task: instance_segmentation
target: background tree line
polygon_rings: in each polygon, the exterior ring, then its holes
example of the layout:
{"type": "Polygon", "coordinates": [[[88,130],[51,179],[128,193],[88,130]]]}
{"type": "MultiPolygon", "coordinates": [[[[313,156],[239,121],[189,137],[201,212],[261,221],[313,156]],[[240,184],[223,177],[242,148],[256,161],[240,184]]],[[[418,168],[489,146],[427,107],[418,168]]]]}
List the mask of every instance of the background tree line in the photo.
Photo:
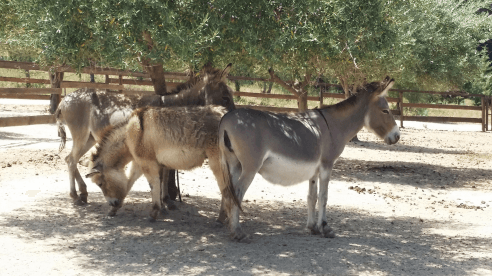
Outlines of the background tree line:
{"type": "Polygon", "coordinates": [[[156,93],[161,94],[167,93],[162,72],[189,69],[196,71],[208,62],[220,68],[231,61],[234,65],[232,74],[247,75],[298,81],[285,87],[302,97],[304,85],[322,75],[327,81],[340,83],[347,94],[353,86],[366,81],[378,80],[387,74],[398,80],[397,87],[431,90],[464,90],[468,92],[492,94],[492,73],[490,69],[490,39],[492,35],[491,1],[378,0],[278,1],[267,0],[245,1],[215,0],[182,0],[168,1],[146,0],[123,1],[111,0],[73,0],[62,2],[55,0],[0,0],[0,50],[8,51],[11,59],[29,59],[48,66],[69,65],[75,68],[94,65],[146,71],[151,75],[156,93]]]}

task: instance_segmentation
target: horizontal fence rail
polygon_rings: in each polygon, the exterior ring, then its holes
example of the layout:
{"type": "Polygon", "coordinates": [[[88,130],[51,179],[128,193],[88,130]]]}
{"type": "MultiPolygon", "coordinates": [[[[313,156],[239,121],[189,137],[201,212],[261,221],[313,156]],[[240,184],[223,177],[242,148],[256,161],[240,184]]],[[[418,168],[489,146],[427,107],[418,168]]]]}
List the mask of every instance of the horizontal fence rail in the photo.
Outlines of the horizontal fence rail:
{"type": "MultiPolygon", "coordinates": [[[[401,128],[404,121],[412,121],[445,123],[449,122],[456,123],[482,123],[482,131],[488,130],[489,105],[490,97],[479,94],[471,94],[461,91],[450,91],[446,92],[436,91],[421,91],[406,89],[391,89],[390,91],[398,92],[399,98],[387,97],[388,102],[396,105],[397,109],[391,110],[393,115],[399,116],[401,128]],[[404,102],[404,93],[434,94],[444,96],[481,97],[481,106],[472,106],[444,104],[410,103],[404,102]],[[404,108],[444,109],[481,111],[481,116],[477,118],[453,117],[419,116],[411,116],[405,115],[404,108]]],[[[104,90],[110,93],[115,93],[131,95],[144,94],[154,94],[154,91],[149,91],[129,89],[129,86],[153,86],[148,73],[129,71],[110,68],[92,67],[82,68],[78,71],[67,66],[50,68],[40,66],[34,63],[26,62],[0,61],[0,68],[13,69],[21,69],[27,72],[31,70],[48,72],[49,71],[102,75],[106,75],[104,83],[96,83],[77,81],[62,81],[59,88],[0,88],[0,98],[11,99],[32,99],[47,100],[51,99],[51,95],[59,95],[63,97],[63,91],[69,88],[90,88],[104,90]],[[129,79],[124,77],[135,77],[139,79],[129,79]]],[[[53,115],[43,115],[41,116],[32,116],[0,118],[0,127],[20,125],[54,123],[53,115]]],[[[340,93],[333,93],[325,92],[326,88],[335,87],[341,88],[339,84],[317,83],[316,87],[320,88],[318,96],[307,96],[306,100],[312,102],[319,102],[319,107],[323,106],[323,99],[330,98],[340,100],[345,99],[345,95],[340,93]]],[[[276,94],[236,91],[233,96],[240,97],[291,100],[298,100],[298,96],[291,94],[276,94]]],[[[165,83],[169,92],[181,83],[189,79],[189,74],[176,72],[164,72],[165,78],[172,81],[165,83]]],[[[24,83],[28,86],[32,84],[51,85],[50,79],[22,78],[0,76],[0,82],[24,83]]],[[[298,108],[278,107],[259,105],[237,105],[238,108],[248,108],[276,112],[296,112],[298,108]]],[[[261,78],[238,76],[228,76],[229,81],[253,81],[258,82],[277,83],[279,79],[271,78],[261,78]]],[[[285,81],[283,85],[292,85],[294,81],[285,81]]]]}
{"type": "Polygon", "coordinates": [[[1,117],[0,120],[0,127],[21,126],[27,125],[44,124],[49,124],[57,122],[54,115],[39,115],[37,116],[32,116],[10,117],[1,117]]]}

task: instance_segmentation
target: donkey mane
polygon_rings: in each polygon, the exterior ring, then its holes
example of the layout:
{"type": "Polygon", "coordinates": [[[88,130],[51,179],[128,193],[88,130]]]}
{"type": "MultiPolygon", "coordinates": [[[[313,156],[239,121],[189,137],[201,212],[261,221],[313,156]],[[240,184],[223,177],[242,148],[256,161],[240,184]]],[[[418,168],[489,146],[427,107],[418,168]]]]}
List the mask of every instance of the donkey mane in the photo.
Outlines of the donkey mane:
{"type": "Polygon", "coordinates": [[[180,84],[176,87],[168,94],[166,95],[172,95],[177,94],[183,91],[190,89],[198,83],[203,80],[206,75],[212,76],[215,75],[220,72],[220,70],[216,68],[212,68],[211,66],[205,66],[200,72],[196,74],[191,76],[189,80],[185,82],[180,84]]]}
{"type": "Polygon", "coordinates": [[[111,143],[111,138],[115,132],[121,128],[126,126],[128,122],[129,118],[127,118],[127,119],[114,125],[109,125],[103,129],[101,139],[101,141],[95,145],[96,151],[92,154],[91,159],[91,161],[94,162],[99,159],[99,158],[103,152],[103,151],[108,143],[111,143]]]}
{"type": "Polygon", "coordinates": [[[361,86],[357,88],[357,92],[345,100],[344,100],[333,105],[324,106],[322,109],[334,109],[338,111],[344,110],[348,107],[353,106],[355,106],[360,98],[365,95],[370,95],[378,90],[382,83],[378,82],[373,82],[361,86]]]}

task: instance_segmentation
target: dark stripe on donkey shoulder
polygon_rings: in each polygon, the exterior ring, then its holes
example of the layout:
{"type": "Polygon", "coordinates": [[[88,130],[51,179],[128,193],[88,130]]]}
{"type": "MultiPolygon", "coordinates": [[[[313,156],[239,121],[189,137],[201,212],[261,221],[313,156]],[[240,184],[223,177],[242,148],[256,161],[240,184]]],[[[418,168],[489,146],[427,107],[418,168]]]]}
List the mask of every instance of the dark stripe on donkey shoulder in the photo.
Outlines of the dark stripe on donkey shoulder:
{"type": "Polygon", "coordinates": [[[143,132],[144,115],[149,108],[147,107],[143,107],[138,109],[134,112],[136,112],[136,116],[138,117],[140,126],[140,130],[143,132]]]}

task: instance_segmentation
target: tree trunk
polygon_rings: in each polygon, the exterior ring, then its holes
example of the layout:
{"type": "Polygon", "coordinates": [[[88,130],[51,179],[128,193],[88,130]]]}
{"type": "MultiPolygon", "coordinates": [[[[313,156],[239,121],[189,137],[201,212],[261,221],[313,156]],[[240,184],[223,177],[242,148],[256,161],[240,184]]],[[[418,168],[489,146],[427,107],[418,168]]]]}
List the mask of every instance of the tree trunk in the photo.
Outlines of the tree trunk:
{"type": "Polygon", "coordinates": [[[271,92],[271,90],[273,86],[273,82],[270,82],[268,85],[268,90],[267,87],[267,82],[263,82],[263,88],[262,93],[270,94],[271,92]]]}
{"type": "Polygon", "coordinates": [[[157,95],[164,95],[168,94],[166,86],[164,73],[163,66],[160,62],[156,64],[152,64],[144,65],[144,69],[149,73],[151,80],[153,84],[154,90],[157,95]]]}
{"type": "Polygon", "coordinates": [[[307,91],[305,93],[301,87],[299,90],[297,90],[300,95],[297,100],[298,102],[298,110],[299,112],[303,112],[307,110],[308,109],[308,105],[307,96],[308,96],[307,91]]]}
{"type": "MultiPolygon", "coordinates": [[[[339,78],[339,80],[341,84],[344,91],[345,97],[345,99],[349,98],[351,96],[351,92],[350,87],[345,79],[341,78],[339,78]]],[[[350,142],[360,142],[360,141],[357,136],[357,133],[355,136],[351,138],[350,142]]],[[[351,88],[354,89],[354,87],[351,88]]]]}
{"type": "MultiPolygon", "coordinates": [[[[63,80],[64,73],[62,72],[57,72],[54,74],[50,74],[51,87],[54,88],[60,88],[61,83],[63,80]]],[[[50,113],[53,114],[55,113],[58,106],[61,100],[61,95],[59,94],[51,94],[50,99],[50,113]]]]}
{"type": "MultiPolygon", "coordinates": [[[[26,78],[30,78],[30,74],[29,70],[25,70],[25,74],[26,78]]],[[[26,88],[30,88],[31,86],[31,84],[30,83],[26,83],[26,88]]]]}

